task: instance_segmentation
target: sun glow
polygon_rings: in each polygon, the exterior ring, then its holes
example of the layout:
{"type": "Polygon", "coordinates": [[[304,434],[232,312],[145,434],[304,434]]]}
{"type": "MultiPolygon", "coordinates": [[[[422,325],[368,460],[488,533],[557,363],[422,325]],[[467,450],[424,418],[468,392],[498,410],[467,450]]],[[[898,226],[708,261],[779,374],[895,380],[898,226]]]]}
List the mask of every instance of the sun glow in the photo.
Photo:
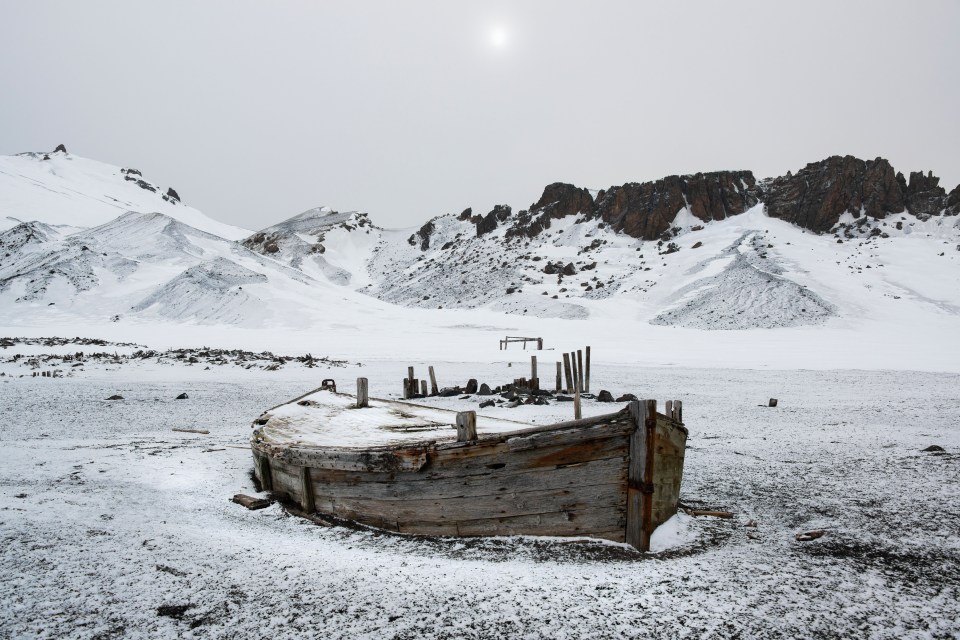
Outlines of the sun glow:
{"type": "Polygon", "coordinates": [[[505,28],[501,26],[495,26],[490,33],[490,43],[495,48],[502,48],[507,44],[508,38],[508,34],[505,28]]]}

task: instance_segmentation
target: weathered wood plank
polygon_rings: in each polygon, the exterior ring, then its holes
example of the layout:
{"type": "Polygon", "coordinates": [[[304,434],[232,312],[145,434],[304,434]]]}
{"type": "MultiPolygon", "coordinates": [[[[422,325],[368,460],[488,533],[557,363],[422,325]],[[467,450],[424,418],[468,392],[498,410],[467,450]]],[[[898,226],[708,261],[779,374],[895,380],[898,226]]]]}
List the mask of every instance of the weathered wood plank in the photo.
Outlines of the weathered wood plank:
{"type": "Polygon", "coordinates": [[[588,393],[590,392],[590,384],[591,362],[591,347],[586,345],[585,350],[585,380],[584,391],[588,393]]]}
{"type": "Polygon", "coordinates": [[[317,511],[361,522],[367,521],[372,515],[389,521],[424,522],[437,522],[471,520],[481,515],[485,518],[504,518],[555,512],[573,512],[591,509],[607,508],[611,511],[616,511],[624,506],[625,492],[623,485],[606,484],[553,490],[507,493],[491,496],[453,497],[434,499],[382,500],[370,498],[333,498],[318,494],[315,503],[317,511]]]}
{"type": "Polygon", "coordinates": [[[314,492],[313,483],[311,477],[311,471],[309,467],[302,467],[301,470],[300,503],[302,510],[308,514],[312,513],[315,509],[314,492]]]}
{"type": "Polygon", "coordinates": [[[563,357],[564,367],[566,386],[565,390],[569,393],[573,388],[572,376],[570,360],[569,353],[564,352],[563,357]]]}
{"type": "Polygon", "coordinates": [[[429,481],[409,480],[417,476],[410,474],[397,475],[398,480],[373,482],[365,480],[364,475],[324,471],[313,471],[314,493],[327,495],[332,498],[359,498],[364,497],[388,500],[403,500],[411,498],[429,499],[453,497],[469,497],[489,495],[500,495],[511,492],[542,491],[574,488],[591,484],[617,484],[625,487],[627,460],[625,456],[593,461],[551,469],[515,469],[511,466],[491,469],[482,474],[446,478],[441,481],[429,481]]]}

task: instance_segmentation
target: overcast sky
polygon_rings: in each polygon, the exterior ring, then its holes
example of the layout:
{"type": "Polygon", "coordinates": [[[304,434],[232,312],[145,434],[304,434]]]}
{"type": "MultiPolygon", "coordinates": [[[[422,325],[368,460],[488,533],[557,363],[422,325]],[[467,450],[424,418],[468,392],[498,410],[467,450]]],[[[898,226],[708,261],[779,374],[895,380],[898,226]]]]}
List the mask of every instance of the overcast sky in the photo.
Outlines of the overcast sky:
{"type": "Polygon", "coordinates": [[[600,2],[287,2],[269,1],[57,2],[0,0],[0,154],[50,149],[61,142],[78,155],[139,169],[152,181],[175,187],[183,199],[216,219],[258,229],[320,204],[366,211],[382,226],[403,227],[470,206],[482,213],[498,202],[524,208],[537,199],[548,182],[566,181],[591,188],[717,169],[752,169],[758,177],[780,174],[833,154],[888,158],[900,172],[932,169],[949,191],[960,179],[960,2],[600,2]]]}

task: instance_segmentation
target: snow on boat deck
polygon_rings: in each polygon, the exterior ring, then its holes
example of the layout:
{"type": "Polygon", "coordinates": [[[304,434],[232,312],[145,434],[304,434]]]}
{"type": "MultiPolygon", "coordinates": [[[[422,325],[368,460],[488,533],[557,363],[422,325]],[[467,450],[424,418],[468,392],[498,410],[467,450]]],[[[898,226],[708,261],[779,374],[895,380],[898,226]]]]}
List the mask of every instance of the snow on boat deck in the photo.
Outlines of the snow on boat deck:
{"type": "MultiPolygon", "coordinates": [[[[345,448],[366,448],[430,442],[456,442],[456,418],[457,412],[401,402],[371,399],[367,408],[357,409],[355,396],[325,391],[317,391],[267,412],[268,422],[259,430],[263,441],[272,444],[345,448]]],[[[477,437],[531,428],[536,425],[477,415],[477,437]]]]}

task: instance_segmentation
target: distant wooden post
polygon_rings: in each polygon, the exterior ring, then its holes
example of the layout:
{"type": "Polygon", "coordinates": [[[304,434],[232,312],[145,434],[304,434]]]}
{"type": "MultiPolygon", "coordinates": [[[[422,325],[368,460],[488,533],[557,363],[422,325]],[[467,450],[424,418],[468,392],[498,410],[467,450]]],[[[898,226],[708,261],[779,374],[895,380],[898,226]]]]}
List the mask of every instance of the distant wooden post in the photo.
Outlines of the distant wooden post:
{"type": "Polygon", "coordinates": [[[577,368],[576,353],[575,351],[570,353],[571,367],[573,379],[573,383],[570,389],[571,392],[575,390],[579,379],[577,368]]]}
{"type": "Polygon", "coordinates": [[[537,356],[533,355],[531,358],[531,388],[536,390],[539,386],[538,381],[538,377],[537,356]]]}
{"type": "Polygon", "coordinates": [[[420,387],[421,395],[425,396],[429,395],[427,393],[428,389],[426,380],[421,380],[420,383],[421,381],[420,387]]]}
{"type": "MultiPolygon", "coordinates": [[[[315,509],[315,504],[313,488],[310,469],[309,467],[301,467],[301,509],[308,514],[312,513],[315,509]]],[[[365,377],[360,379],[366,382],[365,377]]]]}
{"type": "Polygon", "coordinates": [[[571,369],[570,358],[568,353],[564,353],[563,357],[566,386],[565,391],[569,393],[573,388],[571,369]]]}
{"type": "Polygon", "coordinates": [[[537,344],[538,344],[537,348],[538,350],[542,350],[543,348],[543,341],[542,337],[538,337],[537,340],[537,344]]]}
{"type": "Polygon", "coordinates": [[[577,352],[577,363],[578,377],[577,379],[581,392],[584,388],[584,382],[583,359],[583,351],[578,348],[577,352]]]}
{"type": "Polygon", "coordinates": [[[675,400],[674,404],[675,420],[682,423],[683,422],[682,411],[682,400],[675,400]]]}
{"type": "Polygon", "coordinates": [[[439,391],[433,366],[429,366],[428,369],[431,385],[431,395],[437,395],[439,391]]]}
{"type": "Polygon", "coordinates": [[[582,417],[581,408],[581,402],[580,389],[577,379],[574,382],[574,389],[575,393],[574,398],[574,419],[579,421],[582,417]]]}
{"type": "Polygon", "coordinates": [[[773,408],[777,407],[778,403],[778,399],[774,398],[770,398],[768,404],[768,406],[773,408]]]}
{"type": "Polygon", "coordinates": [[[562,388],[562,363],[558,360],[556,363],[556,392],[560,392],[562,388]]]}
{"type": "Polygon", "coordinates": [[[457,412],[456,422],[457,430],[457,441],[463,442],[477,439],[476,426],[476,411],[457,412]]]}
{"type": "Polygon", "coordinates": [[[411,394],[410,387],[410,378],[403,378],[403,399],[409,399],[411,394]]]}
{"type": "Polygon", "coordinates": [[[668,399],[665,403],[665,415],[672,419],[673,417],[673,401],[668,399]]]}
{"type": "Polygon", "coordinates": [[[418,386],[416,380],[413,366],[408,366],[408,376],[410,391],[411,396],[416,393],[418,386]]]}
{"type": "Polygon", "coordinates": [[[368,379],[364,377],[357,378],[357,391],[356,404],[357,408],[364,408],[369,406],[368,401],[368,379]]]}
{"type": "Polygon", "coordinates": [[[590,389],[590,382],[591,360],[591,346],[586,346],[585,351],[585,385],[584,387],[585,391],[589,393],[590,389]]]}
{"type": "Polygon", "coordinates": [[[655,447],[656,427],[656,400],[632,401],[628,407],[635,423],[635,429],[630,438],[629,451],[627,505],[627,520],[625,541],[641,551],[649,551],[652,528],[653,478],[653,456],[655,447]]]}

